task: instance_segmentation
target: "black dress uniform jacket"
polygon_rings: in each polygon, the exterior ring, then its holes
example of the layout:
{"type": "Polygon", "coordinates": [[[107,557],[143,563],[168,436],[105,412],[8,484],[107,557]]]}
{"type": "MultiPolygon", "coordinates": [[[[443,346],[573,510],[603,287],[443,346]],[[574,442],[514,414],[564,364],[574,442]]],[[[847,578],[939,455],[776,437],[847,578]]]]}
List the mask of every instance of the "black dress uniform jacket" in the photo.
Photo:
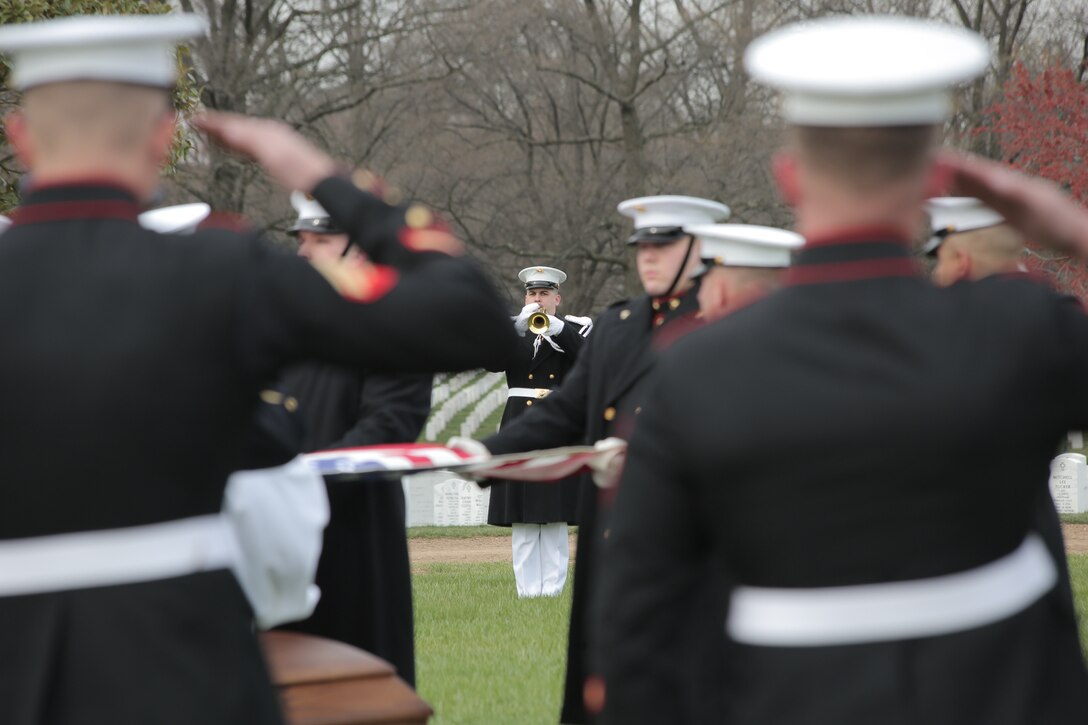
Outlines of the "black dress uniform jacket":
{"type": "MultiPolygon", "coordinates": [[[[515,523],[534,524],[545,524],[558,522],[577,523],[577,509],[581,476],[574,476],[548,486],[514,481],[491,481],[488,517],[488,524],[507,526],[515,523]]],[[[537,336],[528,334],[521,338],[521,352],[505,369],[508,388],[525,388],[554,391],[560,386],[573,366],[585,341],[574,324],[567,322],[560,333],[551,338],[564,352],[559,352],[542,339],[534,357],[534,343],[537,336]]],[[[507,401],[500,424],[500,430],[541,401],[537,398],[511,397],[507,401]]]]}
{"type": "MultiPolygon", "coordinates": [[[[600,645],[607,679],[609,723],[675,722],[685,654],[672,645],[708,563],[729,582],[780,588],[838,586],[929,578],[978,567],[1016,550],[1035,521],[1038,491],[1047,481],[1049,460],[1065,431],[1088,426],[1088,320],[1078,307],[1025,278],[993,278],[940,290],[918,276],[904,244],[868,235],[810,244],[799,256],[784,290],[688,336],[663,355],[649,407],[633,437],[613,514],[604,596],[611,613],[600,645]]],[[[1053,591],[1020,613],[997,623],[942,636],[879,643],[816,647],[729,646],[726,722],[765,724],[1067,724],[1088,722],[1088,684],[1074,622],[1053,591]]],[[[722,636],[726,612],[707,636],[722,636]]]]}
{"type": "MultiPolygon", "coordinates": [[[[697,313],[697,285],[673,300],[655,300],[646,295],[612,305],[600,315],[576,363],[559,389],[483,443],[494,455],[579,444],[590,444],[613,435],[625,436],[645,402],[648,375],[655,365],[656,353],[652,338],[665,327],[697,313]]],[[[588,722],[591,716],[584,708],[583,697],[590,637],[590,596],[593,588],[595,539],[603,534],[597,524],[598,498],[596,489],[587,481],[581,488],[578,516],[579,526],[565,684],[561,721],[567,723],[588,722]]]]}
{"type": "MultiPolygon", "coordinates": [[[[367,305],[342,298],[307,262],[235,233],[211,230],[184,237],[156,234],[138,226],[136,201],[127,191],[103,185],[45,187],[32,192],[0,241],[0,329],[6,347],[0,365],[4,405],[0,407],[0,547],[4,540],[134,526],[219,512],[228,473],[236,468],[261,390],[288,364],[311,358],[381,370],[466,369],[503,363],[515,341],[504,307],[485,277],[471,262],[435,253],[415,253],[398,241],[406,213],[338,178],[329,178],[316,187],[314,196],[378,264],[394,265],[397,284],[367,305]],[[453,330],[432,312],[439,303],[452,314],[473,318],[472,328],[453,330]]],[[[0,722],[10,725],[37,723],[275,723],[281,718],[252,629],[250,610],[232,574],[223,570],[134,584],[0,598],[0,722]]]]}
{"type": "MultiPolygon", "coordinates": [[[[326,528],[316,578],[322,596],[310,618],[284,627],[341,641],[371,652],[393,664],[402,680],[415,685],[412,593],[405,523],[405,501],[400,479],[337,482],[325,480],[330,502],[330,521],[326,528]]],[[[332,365],[309,364],[289,371],[278,387],[296,399],[304,429],[303,452],[416,441],[430,411],[432,374],[399,375],[359,372],[332,365]]]]}

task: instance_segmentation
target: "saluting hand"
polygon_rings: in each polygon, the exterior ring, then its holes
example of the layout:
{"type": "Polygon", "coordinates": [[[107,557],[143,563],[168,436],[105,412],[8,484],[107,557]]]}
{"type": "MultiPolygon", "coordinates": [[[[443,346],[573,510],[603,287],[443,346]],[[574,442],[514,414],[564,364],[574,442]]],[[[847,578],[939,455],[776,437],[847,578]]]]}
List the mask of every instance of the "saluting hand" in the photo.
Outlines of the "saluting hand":
{"type": "Polygon", "coordinates": [[[1020,173],[1002,164],[973,155],[953,152],[943,152],[939,162],[942,167],[951,172],[950,181],[955,193],[978,198],[999,213],[1029,240],[1056,249],[1076,252],[1088,258],[1088,210],[1067,196],[1052,182],[1020,173]]]}
{"type": "Polygon", "coordinates": [[[309,192],[322,180],[334,174],[338,168],[334,160],[285,123],[275,120],[221,112],[207,112],[194,117],[193,124],[211,139],[223,147],[248,157],[257,162],[272,179],[287,189],[296,189],[309,192]]]}

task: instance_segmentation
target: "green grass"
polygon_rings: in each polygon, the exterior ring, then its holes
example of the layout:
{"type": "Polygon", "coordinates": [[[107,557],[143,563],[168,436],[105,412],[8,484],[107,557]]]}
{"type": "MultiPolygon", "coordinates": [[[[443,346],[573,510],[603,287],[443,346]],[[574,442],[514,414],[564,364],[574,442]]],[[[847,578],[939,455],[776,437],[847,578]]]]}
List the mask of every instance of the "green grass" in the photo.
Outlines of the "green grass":
{"type": "MultiPolygon", "coordinates": [[[[417,683],[420,695],[435,709],[434,725],[468,725],[556,723],[560,706],[571,589],[570,577],[562,597],[518,600],[509,563],[481,564],[431,564],[415,567],[413,578],[416,633],[417,683]]],[[[1088,653],[1088,554],[1070,554],[1068,558],[1080,626],[1081,647],[1088,653]]],[[[442,527],[440,531],[457,534],[458,529],[442,527]]],[[[502,532],[506,529],[487,527],[502,532]]]]}
{"type": "Polygon", "coordinates": [[[435,709],[435,725],[510,723],[554,723],[558,720],[564,671],[571,586],[570,578],[561,597],[517,600],[512,570],[509,563],[424,565],[413,576],[418,692],[435,709]]]}
{"type": "Polygon", "coordinates": [[[510,527],[492,526],[420,526],[407,528],[407,538],[431,539],[436,538],[466,538],[486,536],[511,536],[511,531],[510,527]]]}
{"type": "Polygon", "coordinates": [[[1059,514],[1062,523],[1073,524],[1088,524],[1088,511],[1076,514],[1059,514]]]}
{"type": "Polygon", "coordinates": [[[1088,554],[1068,554],[1068,560],[1076,608],[1079,616],[1079,628],[1082,651],[1088,655],[1088,554]]]}

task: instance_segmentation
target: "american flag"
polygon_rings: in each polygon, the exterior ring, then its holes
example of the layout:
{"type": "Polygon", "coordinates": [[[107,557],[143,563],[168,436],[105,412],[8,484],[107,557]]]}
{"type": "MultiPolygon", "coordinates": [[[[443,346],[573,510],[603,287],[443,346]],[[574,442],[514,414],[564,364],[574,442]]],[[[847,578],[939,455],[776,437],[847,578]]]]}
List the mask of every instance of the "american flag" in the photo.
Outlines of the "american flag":
{"type": "Polygon", "coordinates": [[[400,475],[432,470],[447,470],[474,478],[495,478],[531,482],[548,482],[558,480],[589,468],[590,462],[601,453],[590,446],[576,446],[489,457],[475,456],[444,446],[432,444],[401,444],[360,447],[321,451],[305,455],[304,459],[324,476],[349,477],[400,475]]]}

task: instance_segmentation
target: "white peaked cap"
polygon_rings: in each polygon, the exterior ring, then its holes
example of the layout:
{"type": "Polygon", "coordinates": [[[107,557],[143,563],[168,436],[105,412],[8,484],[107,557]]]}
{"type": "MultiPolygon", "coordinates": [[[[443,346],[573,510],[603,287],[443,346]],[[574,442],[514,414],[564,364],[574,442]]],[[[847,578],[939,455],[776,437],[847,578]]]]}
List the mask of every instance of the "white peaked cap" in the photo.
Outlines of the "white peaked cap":
{"type": "Polygon", "coordinates": [[[309,231],[321,234],[340,234],[344,232],[334,223],[326,209],[312,197],[298,190],[291,192],[290,199],[291,203],[298,214],[296,221],[288,230],[291,235],[303,231],[309,231]]]}
{"type": "Polygon", "coordinates": [[[322,205],[313,198],[301,191],[295,190],[290,194],[290,201],[292,206],[298,213],[298,219],[328,218],[329,214],[322,205]]]}
{"type": "Polygon", "coordinates": [[[789,266],[792,252],[804,245],[804,238],[800,235],[786,230],[765,226],[738,224],[710,224],[685,227],[686,231],[696,236],[701,242],[701,257],[705,262],[730,267],[745,267],[776,268],[789,266]]]}
{"type": "Polygon", "coordinates": [[[4,215],[0,215],[0,233],[2,233],[12,224],[11,219],[4,215]]]}
{"type": "Polygon", "coordinates": [[[628,242],[651,241],[656,237],[661,236],[667,240],[670,234],[675,235],[675,230],[691,225],[700,224],[708,224],[724,221],[730,217],[730,209],[725,204],[697,197],[670,195],[662,195],[629,199],[618,204],[617,209],[619,213],[633,219],[636,233],[628,242]],[[640,230],[646,234],[638,234],[640,230]]]}
{"type": "Polygon", "coordinates": [[[949,234],[961,233],[1003,224],[1005,220],[1000,214],[973,197],[935,197],[926,201],[924,207],[930,218],[932,236],[922,249],[927,253],[935,251],[949,234]]]}
{"type": "Polygon", "coordinates": [[[154,209],[141,213],[138,218],[140,225],[147,229],[165,234],[191,233],[210,214],[211,208],[207,203],[190,203],[154,209]]]}
{"type": "Polygon", "coordinates": [[[794,125],[831,126],[881,126],[938,124],[949,118],[952,87],[983,74],[992,56],[987,40],[970,30],[932,21],[892,16],[842,16],[803,22],[775,30],[753,41],[745,53],[744,64],[754,79],[783,92],[783,116],[794,125]]]}
{"type": "Polygon", "coordinates": [[[180,14],[125,16],[80,16],[30,23],[8,25],[0,29],[0,51],[12,57],[12,67],[9,84],[19,90],[56,82],[86,80],[107,81],[168,88],[175,83],[177,72],[175,51],[176,42],[205,34],[204,20],[194,14],[180,14]]]}
{"type": "Polygon", "coordinates": [[[556,268],[540,266],[526,268],[520,271],[518,275],[519,279],[525,284],[526,289],[539,288],[558,288],[567,278],[567,274],[556,268]]]}

